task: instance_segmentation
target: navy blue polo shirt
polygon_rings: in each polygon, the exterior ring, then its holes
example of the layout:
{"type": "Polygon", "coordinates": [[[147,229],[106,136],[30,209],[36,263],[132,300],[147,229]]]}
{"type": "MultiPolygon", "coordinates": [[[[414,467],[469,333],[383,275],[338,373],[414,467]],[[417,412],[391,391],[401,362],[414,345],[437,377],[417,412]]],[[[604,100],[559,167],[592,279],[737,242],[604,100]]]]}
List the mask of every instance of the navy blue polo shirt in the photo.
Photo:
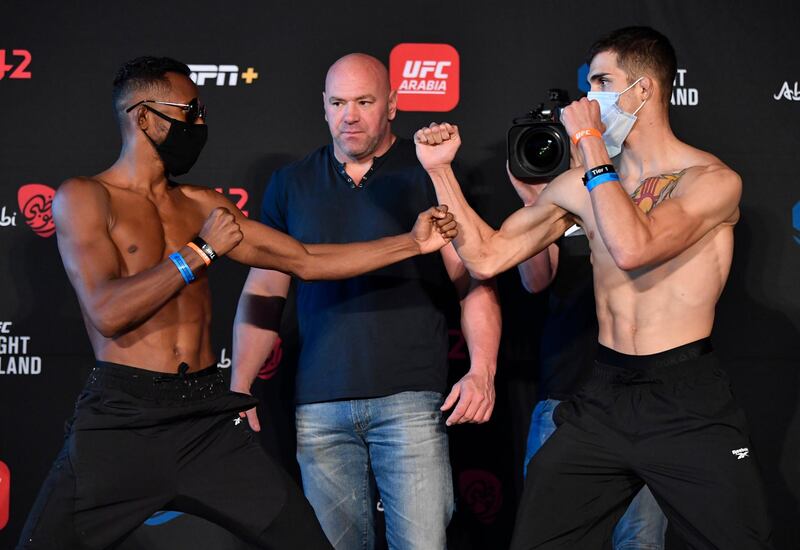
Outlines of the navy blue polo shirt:
{"type": "MultiPolygon", "coordinates": [[[[296,383],[296,402],[300,404],[346,399],[379,397],[411,390],[445,391],[447,370],[447,328],[444,309],[454,298],[454,289],[448,278],[440,253],[415,257],[364,275],[341,281],[298,282],[296,297],[301,348],[296,383]]],[[[271,178],[262,204],[262,222],[305,243],[343,243],[372,240],[410,231],[419,213],[437,203],[433,185],[416,158],[413,141],[397,139],[388,152],[375,159],[360,187],[355,186],[335,157],[331,145],[320,148],[302,160],[277,170],[271,178]]]]}

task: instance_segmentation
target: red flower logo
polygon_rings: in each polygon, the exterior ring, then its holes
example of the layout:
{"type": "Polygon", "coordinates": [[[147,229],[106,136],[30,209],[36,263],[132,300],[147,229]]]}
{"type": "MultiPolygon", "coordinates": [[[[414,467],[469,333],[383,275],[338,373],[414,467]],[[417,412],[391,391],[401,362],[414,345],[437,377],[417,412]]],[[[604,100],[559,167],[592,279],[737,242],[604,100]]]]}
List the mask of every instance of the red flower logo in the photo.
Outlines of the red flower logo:
{"type": "Polygon", "coordinates": [[[477,520],[486,525],[493,524],[502,504],[502,483],[493,473],[483,470],[474,469],[462,471],[459,476],[459,492],[463,500],[467,504],[477,520]]]}
{"type": "Polygon", "coordinates": [[[18,202],[20,210],[26,222],[33,230],[38,235],[42,237],[49,237],[55,233],[55,226],[52,211],[52,202],[55,194],[55,190],[45,184],[35,183],[29,183],[21,187],[18,191],[18,202]]]}

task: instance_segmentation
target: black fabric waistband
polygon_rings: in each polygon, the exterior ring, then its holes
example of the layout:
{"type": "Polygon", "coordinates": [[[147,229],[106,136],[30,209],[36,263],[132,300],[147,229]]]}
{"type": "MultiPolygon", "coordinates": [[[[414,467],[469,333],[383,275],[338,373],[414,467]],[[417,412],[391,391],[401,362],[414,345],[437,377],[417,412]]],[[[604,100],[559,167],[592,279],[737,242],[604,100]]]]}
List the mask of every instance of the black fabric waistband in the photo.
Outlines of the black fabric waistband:
{"type": "Polygon", "coordinates": [[[227,387],[224,377],[217,367],[213,365],[199,371],[189,373],[185,363],[180,365],[175,374],[158,372],[105,361],[96,361],[96,365],[90,373],[86,385],[86,389],[116,389],[141,399],[180,401],[194,401],[227,392],[227,387]]]}
{"type": "Polygon", "coordinates": [[[648,369],[671,366],[687,361],[697,359],[704,355],[711,353],[713,349],[710,338],[706,338],[651,355],[631,355],[618,352],[599,344],[596,359],[597,363],[628,369],[648,369]]]}
{"type": "Polygon", "coordinates": [[[661,383],[682,379],[686,377],[699,376],[720,368],[713,354],[710,338],[707,338],[655,354],[639,356],[620,353],[600,345],[596,361],[591,374],[591,379],[600,382],[626,386],[642,384],[661,383]]]}

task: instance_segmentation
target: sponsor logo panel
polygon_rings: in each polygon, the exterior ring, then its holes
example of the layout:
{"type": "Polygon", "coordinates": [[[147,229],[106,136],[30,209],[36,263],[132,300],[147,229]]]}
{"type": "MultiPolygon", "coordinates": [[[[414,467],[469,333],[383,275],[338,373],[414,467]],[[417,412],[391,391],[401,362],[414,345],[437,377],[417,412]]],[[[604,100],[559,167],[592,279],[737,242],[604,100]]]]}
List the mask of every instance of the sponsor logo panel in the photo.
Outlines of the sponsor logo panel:
{"type": "Polygon", "coordinates": [[[39,375],[42,371],[42,357],[31,354],[31,336],[15,334],[13,322],[0,320],[0,375],[39,375]]]}
{"type": "Polygon", "coordinates": [[[390,77],[392,89],[398,90],[398,109],[404,111],[449,111],[455,108],[459,101],[460,60],[458,52],[453,46],[446,44],[431,44],[403,43],[394,47],[390,54],[390,77]]]}
{"type": "Polygon", "coordinates": [[[49,186],[41,183],[29,183],[20,187],[17,195],[19,208],[26,223],[35,233],[41,237],[46,238],[52,236],[55,232],[55,226],[52,213],[52,202],[55,194],[55,190],[49,186]]]}
{"type": "Polygon", "coordinates": [[[0,81],[5,80],[27,80],[32,78],[32,74],[30,70],[30,64],[32,60],[32,56],[29,50],[21,49],[0,49],[0,81]]]}
{"type": "Polygon", "coordinates": [[[253,84],[259,77],[259,73],[252,67],[247,67],[246,71],[241,71],[239,65],[229,64],[188,64],[189,68],[191,72],[190,77],[197,86],[237,86],[241,80],[247,85],[253,84]]]}
{"type": "Polygon", "coordinates": [[[777,92],[773,96],[774,99],[779,101],[783,100],[794,101],[800,101],[800,86],[798,81],[791,83],[788,81],[784,81],[777,92]]]}

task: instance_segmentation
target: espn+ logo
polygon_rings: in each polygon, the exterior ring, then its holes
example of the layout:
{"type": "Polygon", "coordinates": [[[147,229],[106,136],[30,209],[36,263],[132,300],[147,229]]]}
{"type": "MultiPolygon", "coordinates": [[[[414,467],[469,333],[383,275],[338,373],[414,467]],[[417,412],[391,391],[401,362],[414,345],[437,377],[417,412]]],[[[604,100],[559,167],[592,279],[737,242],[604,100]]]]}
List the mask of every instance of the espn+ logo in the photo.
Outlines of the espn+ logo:
{"type": "Polygon", "coordinates": [[[390,54],[390,79],[392,89],[397,90],[398,98],[398,109],[404,111],[449,111],[457,106],[459,99],[460,62],[458,52],[449,44],[428,44],[404,43],[394,47],[390,54]]]}
{"type": "Polygon", "coordinates": [[[252,67],[248,67],[247,70],[241,73],[238,65],[193,64],[189,64],[190,74],[190,79],[198,86],[212,85],[221,86],[237,86],[239,79],[244,80],[245,84],[252,84],[254,80],[258,79],[259,75],[252,67]]]}

